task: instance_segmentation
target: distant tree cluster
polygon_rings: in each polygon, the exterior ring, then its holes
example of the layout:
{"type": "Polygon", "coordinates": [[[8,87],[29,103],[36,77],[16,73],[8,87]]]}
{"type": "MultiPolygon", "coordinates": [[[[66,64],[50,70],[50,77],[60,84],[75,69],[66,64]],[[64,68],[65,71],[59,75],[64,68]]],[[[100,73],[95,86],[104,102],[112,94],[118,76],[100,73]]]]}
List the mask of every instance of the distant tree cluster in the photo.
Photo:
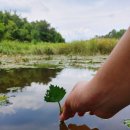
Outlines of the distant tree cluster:
{"type": "Polygon", "coordinates": [[[108,34],[102,36],[98,36],[96,37],[103,38],[117,38],[117,39],[121,38],[123,34],[124,34],[126,30],[124,29],[120,29],[122,30],[116,31],[114,28],[113,30],[108,33],[108,34]]]}
{"type": "Polygon", "coordinates": [[[65,40],[61,35],[61,34],[56,31],[55,28],[51,27],[49,23],[46,23],[48,22],[44,20],[32,22],[28,22],[26,18],[21,18],[15,11],[14,13],[6,11],[0,11],[0,40],[12,40],[25,41],[32,42],[30,41],[41,42],[39,41],[48,42],[54,42],[52,43],[61,42],[65,42],[65,40]]]}

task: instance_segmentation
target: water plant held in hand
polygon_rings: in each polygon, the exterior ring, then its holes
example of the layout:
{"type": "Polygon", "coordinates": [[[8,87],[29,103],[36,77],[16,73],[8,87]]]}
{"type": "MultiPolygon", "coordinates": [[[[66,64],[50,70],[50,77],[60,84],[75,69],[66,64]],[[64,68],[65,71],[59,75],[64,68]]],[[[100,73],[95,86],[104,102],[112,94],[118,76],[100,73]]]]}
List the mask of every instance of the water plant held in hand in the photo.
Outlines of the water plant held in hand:
{"type": "Polygon", "coordinates": [[[47,90],[45,96],[44,95],[44,100],[47,102],[57,102],[59,104],[60,112],[61,113],[62,113],[62,109],[60,103],[61,99],[62,100],[66,93],[65,89],[62,87],[56,86],[58,85],[52,85],[52,83],[49,87],[49,90],[47,90]]]}

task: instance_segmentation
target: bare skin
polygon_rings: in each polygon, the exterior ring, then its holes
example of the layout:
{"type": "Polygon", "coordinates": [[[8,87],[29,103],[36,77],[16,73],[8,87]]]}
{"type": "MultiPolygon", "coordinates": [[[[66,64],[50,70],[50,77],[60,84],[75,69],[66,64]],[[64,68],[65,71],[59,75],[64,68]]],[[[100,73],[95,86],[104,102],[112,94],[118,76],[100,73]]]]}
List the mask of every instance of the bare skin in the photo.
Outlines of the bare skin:
{"type": "Polygon", "coordinates": [[[120,40],[108,58],[104,64],[98,71],[94,78],[91,81],[87,82],[86,81],[77,83],[74,87],[74,88],[67,98],[63,107],[63,112],[60,116],[60,120],[65,120],[72,117],[73,117],[77,112],[79,116],[83,116],[86,112],[88,112],[97,116],[105,119],[109,118],[113,116],[122,109],[130,104],[130,53],[130,28],[129,28],[120,40]]]}

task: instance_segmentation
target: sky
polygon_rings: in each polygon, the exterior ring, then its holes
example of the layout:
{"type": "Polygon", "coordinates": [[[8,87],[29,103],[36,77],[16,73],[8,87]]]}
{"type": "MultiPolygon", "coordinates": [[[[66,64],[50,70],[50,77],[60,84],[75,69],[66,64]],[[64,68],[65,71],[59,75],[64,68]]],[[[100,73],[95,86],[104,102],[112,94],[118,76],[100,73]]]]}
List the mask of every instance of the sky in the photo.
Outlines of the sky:
{"type": "Polygon", "coordinates": [[[61,34],[65,39],[67,41],[82,40],[86,40],[91,38],[95,36],[96,35],[102,35],[106,34],[112,30],[113,29],[119,30],[123,28],[126,29],[129,27],[130,23],[130,0],[19,0],[0,0],[0,10],[2,11],[6,10],[10,11],[17,11],[17,14],[24,18],[25,17],[29,20],[27,21],[45,20],[50,23],[52,27],[55,27],[57,31],[61,33],[61,34]]]}

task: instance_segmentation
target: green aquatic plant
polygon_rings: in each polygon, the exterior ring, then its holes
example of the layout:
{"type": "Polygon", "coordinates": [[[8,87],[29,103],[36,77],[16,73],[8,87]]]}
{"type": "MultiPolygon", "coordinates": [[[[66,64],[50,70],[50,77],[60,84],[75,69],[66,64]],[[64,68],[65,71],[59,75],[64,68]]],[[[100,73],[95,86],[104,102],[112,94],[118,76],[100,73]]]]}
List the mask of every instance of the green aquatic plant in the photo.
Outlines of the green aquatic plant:
{"type": "Polygon", "coordinates": [[[3,106],[9,104],[8,98],[9,97],[3,94],[0,94],[0,106],[3,106]]]}
{"type": "Polygon", "coordinates": [[[125,125],[130,128],[130,119],[126,119],[125,121],[124,119],[124,125],[125,125]]]}
{"type": "Polygon", "coordinates": [[[59,104],[60,112],[61,114],[62,112],[62,108],[60,104],[61,99],[62,100],[66,93],[65,89],[62,87],[56,86],[58,85],[52,85],[52,83],[49,87],[49,90],[47,90],[45,96],[44,95],[44,100],[47,102],[57,102],[59,104]]]}

